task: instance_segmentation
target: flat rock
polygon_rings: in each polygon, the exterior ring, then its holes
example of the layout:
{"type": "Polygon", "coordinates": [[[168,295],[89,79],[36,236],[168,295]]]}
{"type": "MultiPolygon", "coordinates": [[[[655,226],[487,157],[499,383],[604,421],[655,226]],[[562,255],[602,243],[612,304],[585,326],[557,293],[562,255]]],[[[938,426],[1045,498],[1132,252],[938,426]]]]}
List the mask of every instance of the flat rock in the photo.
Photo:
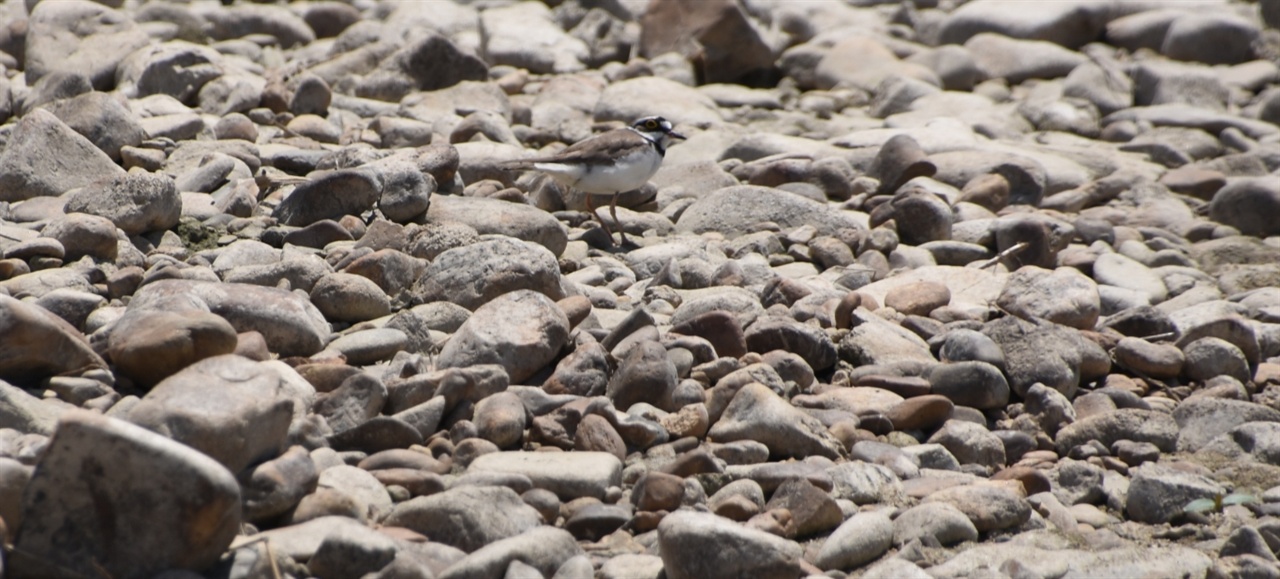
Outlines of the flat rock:
{"type": "Polygon", "coordinates": [[[475,459],[468,467],[468,472],[497,472],[518,474],[529,477],[535,487],[552,491],[565,500],[586,496],[604,498],[607,488],[621,484],[622,464],[615,456],[606,452],[543,453],[539,452],[511,451],[483,455],[475,459]]]}
{"type": "Polygon", "coordinates": [[[396,505],[383,524],[408,528],[432,538],[436,541],[473,553],[496,541],[519,535],[540,525],[541,517],[533,508],[525,504],[515,492],[508,488],[497,486],[461,486],[430,496],[418,497],[396,505]]]}
{"type": "Polygon", "coordinates": [[[1132,520],[1152,524],[1164,523],[1182,514],[1184,507],[1193,500],[1211,497],[1225,493],[1223,487],[1215,481],[1205,476],[1159,463],[1146,463],[1131,471],[1131,481],[1126,495],[1125,508],[1126,515],[1132,520]]]}
{"type": "Polygon", "coordinates": [[[431,223],[457,222],[466,224],[482,234],[498,234],[540,244],[557,257],[563,253],[568,242],[565,228],[551,215],[534,207],[495,199],[441,195],[434,197],[427,213],[427,220],[431,223]]]}
{"type": "Polygon", "coordinates": [[[859,229],[863,227],[856,220],[834,208],[773,188],[745,185],[720,189],[698,200],[683,212],[676,224],[678,232],[700,233],[711,230],[720,232],[729,238],[737,237],[753,230],[753,226],[762,222],[772,222],[785,229],[808,225],[816,227],[820,234],[831,235],[842,229],[859,229]]]}
{"type": "Polygon", "coordinates": [[[328,340],[331,329],[324,317],[308,299],[284,290],[247,284],[231,284],[171,279],[147,284],[136,293],[129,308],[201,309],[212,312],[224,318],[239,332],[256,331],[263,335],[271,351],[283,355],[309,355],[318,352],[328,340]]]}
{"type": "Polygon", "coordinates": [[[925,502],[907,510],[894,519],[892,525],[894,545],[905,544],[913,540],[922,540],[926,537],[931,537],[944,546],[948,546],[966,541],[976,541],[979,537],[977,528],[965,513],[947,502],[925,502]]]}

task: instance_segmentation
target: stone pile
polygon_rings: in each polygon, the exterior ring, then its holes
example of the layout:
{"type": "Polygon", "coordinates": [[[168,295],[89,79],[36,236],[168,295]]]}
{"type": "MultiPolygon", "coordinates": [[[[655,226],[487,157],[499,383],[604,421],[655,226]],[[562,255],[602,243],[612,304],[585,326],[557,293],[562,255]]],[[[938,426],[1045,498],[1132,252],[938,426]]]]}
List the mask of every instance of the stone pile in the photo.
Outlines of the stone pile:
{"type": "Polygon", "coordinates": [[[4,0],[0,5],[0,537],[7,577],[635,578],[1280,576],[1280,123],[1280,13],[1275,2],[1111,0],[912,2],[697,0],[171,2],[164,0],[4,0]],[[636,243],[619,247],[587,212],[587,199],[536,174],[503,170],[503,161],[554,152],[593,133],[656,113],[687,135],[647,187],[620,195],[617,219],[599,214],[636,243]]]}

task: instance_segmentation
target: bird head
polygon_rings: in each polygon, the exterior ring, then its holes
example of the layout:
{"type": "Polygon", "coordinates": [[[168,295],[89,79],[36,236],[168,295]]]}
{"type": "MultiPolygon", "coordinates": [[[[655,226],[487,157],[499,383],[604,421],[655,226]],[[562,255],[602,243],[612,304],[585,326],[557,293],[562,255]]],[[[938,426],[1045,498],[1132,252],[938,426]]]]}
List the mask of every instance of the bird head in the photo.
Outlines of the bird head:
{"type": "Polygon", "coordinates": [[[650,140],[666,146],[670,139],[685,139],[685,136],[674,131],[672,123],[661,116],[648,116],[635,121],[631,126],[632,129],[640,133],[650,140]]]}

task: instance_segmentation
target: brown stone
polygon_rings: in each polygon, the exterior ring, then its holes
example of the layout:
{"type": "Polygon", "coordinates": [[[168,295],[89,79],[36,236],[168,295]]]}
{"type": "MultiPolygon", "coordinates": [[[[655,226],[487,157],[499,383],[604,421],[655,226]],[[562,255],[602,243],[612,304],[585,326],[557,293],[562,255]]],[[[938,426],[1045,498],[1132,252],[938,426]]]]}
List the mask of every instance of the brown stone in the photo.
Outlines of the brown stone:
{"type": "Polygon", "coordinates": [[[748,498],[743,496],[733,496],[717,504],[713,511],[716,515],[740,522],[749,520],[760,513],[760,507],[748,498]]]}
{"type": "Polygon", "coordinates": [[[1013,466],[1000,470],[991,476],[990,480],[1015,480],[1021,483],[1025,491],[1026,497],[1043,492],[1051,492],[1052,483],[1043,471],[1025,466],[1013,466]]]}
{"type": "Polygon", "coordinates": [[[747,353],[747,347],[744,333],[736,318],[730,313],[723,311],[712,311],[694,317],[670,328],[672,333],[701,337],[709,341],[715,349],[717,356],[739,358],[747,353]]]}
{"type": "Polygon", "coordinates": [[[591,414],[582,418],[578,424],[574,437],[574,449],[581,451],[598,451],[611,453],[620,460],[624,460],[626,456],[626,445],[622,438],[607,419],[595,414],[591,414]]]}
{"type": "Polygon", "coordinates": [[[687,437],[703,438],[709,427],[709,415],[705,404],[699,403],[684,406],[678,411],[664,416],[658,421],[665,428],[672,439],[687,437]]]}
{"type": "Polygon", "coordinates": [[[684,479],[674,475],[653,471],[649,471],[636,484],[632,492],[632,500],[638,511],[673,511],[680,507],[684,491],[684,479]]]}
{"type": "Polygon", "coordinates": [[[916,430],[929,431],[940,427],[950,416],[954,406],[951,400],[942,395],[930,394],[906,399],[890,408],[886,414],[894,426],[895,430],[916,430]]]}
{"type": "Polygon", "coordinates": [[[928,281],[922,281],[897,287],[885,295],[885,305],[892,308],[905,315],[912,315],[927,316],[935,309],[949,304],[951,299],[951,292],[947,286],[940,283],[928,281]]]}

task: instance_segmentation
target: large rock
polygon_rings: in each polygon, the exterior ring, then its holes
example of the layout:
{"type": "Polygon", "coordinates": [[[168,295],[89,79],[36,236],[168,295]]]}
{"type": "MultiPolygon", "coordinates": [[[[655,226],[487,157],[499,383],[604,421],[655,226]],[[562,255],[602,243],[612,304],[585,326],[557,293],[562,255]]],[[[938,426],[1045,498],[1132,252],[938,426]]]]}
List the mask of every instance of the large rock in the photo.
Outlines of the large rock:
{"type": "Polygon", "coordinates": [[[517,290],[497,297],[479,307],[458,330],[440,352],[437,362],[438,368],[458,368],[481,364],[499,364],[505,369],[512,383],[520,384],[555,359],[569,336],[569,322],[563,311],[547,296],[531,290],[517,290]]]}
{"type": "Polygon", "coordinates": [[[76,73],[88,78],[96,90],[108,91],[115,87],[117,66],[133,51],[147,45],[150,39],[147,33],[127,15],[96,2],[85,0],[67,0],[35,4],[28,22],[25,68],[26,82],[33,86],[41,77],[56,72],[76,73]]]}
{"type": "Polygon", "coordinates": [[[618,121],[629,124],[640,118],[650,115],[660,115],[678,126],[693,124],[704,126],[719,124],[723,121],[719,109],[711,98],[694,88],[660,76],[642,76],[612,83],[607,86],[595,105],[593,116],[596,121],[618,121]]]}
{"type": "Polygon", "coordinates": [[[818,419],[794,407],[763,384],[753,382],[742,387],[735,395],[708,433],[708,438],[719,442],[730,442],[740,440],[753,440],[765,443],[773,457],[804,457],[816,454],[834,459],[843,454],[843,446],[826,429],[818,419]]]}
{"type": "Polygon", "coordinates": [[[83,213],[107,218],[117,227],[130,236],[171,229],[177,225],[182,211],[182,202],[173,179],[163,174],[130,173],[99,181],[74,191],[65,196],[66,202],[64,210],[69,213],[83,213]]]}
{"type": "Polygon", "coordinates": [[[1014,0],[976,0],[962,5],[948,15],[942,22],[938,34],[939,44],[961,44],[977,34],[989,32],[1020,39],[1049,41],[1076,50],[1085,44],[1101,39],[1112,10],[1111,4],[1104,2],[1071,1],[1046,4],[1034,10],[1020,10],[1025,6],[1014,0]]]}
{"type": "Polygon", "coordinates": [[[375,171],[362,169],[346,169],[332,172],[298,185],[273,211],[272,216],[284,225],[305,226],[326,219],[336,220],[348,215],[358,215],[374,207],[382,195],[383,183],[375,171]]]}
{"type": "Polygon", "coordinates": [[[129,305],[130,309],[198,310],[211,312],[225,318],[239,333],[255,331],[263,335],[271,352],[284,356],[306,356],[319,352],[328,341],[331,329],[324,317],[306,296],[276,288],[245,284],[170,279],[146,284],[134,296],[129,305]]]}
{"type": "Polygon", "coordinates": [[[9,138],[9,142],[23,145],[5,147],[0,155],[0,201],[21,201],[35,197],[50,196],[55,197],[78,187],[82,187],[100,179],[122,176],[126,173],[105,153],[84,137],[77,133],[51,113],[42,108],[29,113],[18,122],[9,138]]]}
{"type": "Polygon", "coordinates": [[[1125,511],[1129,518],[1140,523],[1158,524],[1165,523],[1182,514],[1184,507],[1193,500],[1209,498],[1226,493],[1221,485],[1208,477],[1160,463],[1146,463],[1131,471],[1131,481],[1126,496],[1125,511]]]}
{"type": "Polygon", "coordinates": [[[746,185],[722,188],[696,201],[683,212],[677,222],[677,231],[693,233],[716,231],[731,239],[757,230],[756,226],[763,222],[771,222],[786,230],[806,225],[814,226],[821,235],[834,235],[842,229],[865,229],[854,218],[831,206],[774,188],[746,185]]]}
{"type": "Polygon", "coordinates": [[[730,0],[707,0],[696,2],[684,2],[677,0],[660,0],[650,3],[641,18],[640,54],[648,59],[670,52],[688,51],[696,47],[697,53],[684,55],[700,59],[702,76],[699,80],[704,83],[742,83],[768,86],[771,81],[774,57],[773,51],[750,19],[740,3],[730,0]]]}
{"type": "Polygon", "coordinates": [[[129,421],[179,441],[212,457],[236,473],[253,463],[272,458],[284,451],[290,425],[296,413],[302,415],[310,406],[315,390],[308,391],[309,384],[287,381],[273,366],[232,354],[204,359],[163,380],[126,413],[129,421]]]}
{"type": "Polygon", "coordinates": [[[448,300],[472,311],[498,296],[516,290],[532,290],[557,300],[564,297],[560,285],[560,274],[556,256],[542,246],[507,237],[496,237],[444,251],[436,257],[418,279],[413,290],[414,299],[423,303],[448,300]]]}
{"type": "Polygon", "coordinates": [[[1071,398],[1083,382],[1101,377],[1110,370],[1110,359],[1101,347],[1083,337],[1075,330],[1042,320],[1026,321],[1013,316],[1007,316],[987,323],[981,331],[1001,346],[1005,359],[1005,368],[1011,390],[1023,397],[1031,386],[1039,382],[1053,388],[1071,398]]]}
{"type": "Polygon", "coordinates": [[[1280,423],[1280,411],[1270,407],[1246,401],[1217,398],[1205,396],[1190,398],[1180,403],[1174,411],[1173,417],[1179,427],[1177,450],[1184,452],[1194,452],[1199,450],[1215,438],[1226,433],[1243,424],[1257,422],[1280,423]]]}
{"type": "Polygon", "coordinates": [[[528,70],[533,73],[543,74],[576,72],[585,68],[583,62],[589,55],[589,49],[583,41],[568,34],[555,20],[550,9],[540,3],[517,3],[483,10],[480,15],[480,32],[483,39],[483,52],[487,61],[495,65],[507,65],[528,70]]]}
{"type": "Polygon", "coordinates": [[[231,6],[212,6],[198,14],[209,23],[208,34],[216,40],[234,39],[255,34],[267,35],[275,38],[283,47],[288,48],[312,42],[316,39],[315,33],[302,17],[282,6],[268,5],[250,3],[231,6]]]}
{"type": "Polygon", "coordinates": [[[241,528],[240,488],[231,473],[219,463],[189,447],[123,421],[87,412],[74,412],[63,418],[38,465],[24,495],[23,521],[14,543],[21,556],[8,556],[10,577],[62,577],[75,572],[78,576],[151,577],[163,571],[202,571],[215,563],[241,528]]]}
{"type": "Polygon", "coordinates": [[[1280,222],[1269,217],[1280,213],[1280,177],[1259,177],[1233,180],[1215,194],[1210,204],[1210,215],[1213,220],[1239,229],[1241,233],[1262,237],[1280,234],[1280,222]]]}
{"type": "Polygon", "coordinates": [[[666,575],[671,579],[725,579],[749,576],[759,579],[791,579],[800,575],[800,558],[803,551],[798,544],[762,531],[745,527],[733,521],[710,514],[681,510],[666,516],[658,526],[658,546],[666,575]]]}
{"type": "MultiPolygon", "coordinates": [[[[583,556],[584,552],[572,535],[565,530],[543,525],[518,535],[495,541],[477,550],[449,567],[436,577],[443,579],[482,579],[501,576],[533,576],[512,574],[511,570],[518,569],[517,564],[523,565],[525,570],[539,573],[544,577],[560,577],[569,559],[583,556]]],[[[587,563],[585,571],[590,571],[590,563],[587,563]]]]}
{"type": "Polygon", "coordinates": [[[815,562],[822,569],[853,569],[879,557],[892,546],[894,535],[894,524],[884,513],[869,512],[855,514],[838,527],[824,542],[815,562]]]}
{"type": "Polygon", "coordinates": [[[427,220],[431,223],[459,222],[470,226],[482,234],[498,234],[540,244],[557,257],[563,253],[567,244],[567,232],[555,217],[546,212],[529,205],[515,203],[489,198],[440,195],[433,197],[427,213],[427,220]]]}
{"type": "Polygon", "coordinates": [[[121,149],[126,146],[136,146],[146,139],[147,135],[141,124],[141,119],[128,108],[127,101],[119,95],[95,91],[67,99],[56,101],[43,106],[74,130],[84,136],[115,161],[121,161],[121,149]]]}
{"type": "Polygon", "coordinates": [[[108,341],[108,351],[117,372],[130,378],[138,386],[149,388],[195,362],[214,356],[233,353],[238,343],[237,331],[225,320],[213,313],[198,311],[172,311],[137,309],[128,312],[112,328],[108,341]]]}
{"type": "Polygon", "coordinates": [[[534,508],[524,503],[512,489],[502,486],[461,486],[441,493],[412,499],[396,505],[382,524],[407,528],[431,537],[433,541],[446,544],[473,553],[492,542],[518,535],[539,526],[542,518],[534,508]]]}
{"type": "Polygon", "coordinates": [[[1013,314],[1026,319],[1039,318],[1076,329],[1093,330],[1101,310],[1101,301],[1098,293],[1097,284],[1074,268],[1065,267],[1050,271],[1033,266],[1025,266],[1011,274],[997,302],[998,306],[1013,314]]]}
{"type": "MultiPolygon", "coordinates": [[[[416,91],[437,91],[467,81],[481,81],[487,78],[488,68],[485,62],[470,51],[459,47],[443,35],[432,33],[426,33],[380,60],[376,69],[359,82],[355,91],[357,96],[394,102],[416,91]]],[[[367,58],[377,58],[381,42],[368,47],[371,53],[361,54],[355,50],[350,53],[359,64],[367,58]]],[[[338,74],[330,75],[330,83],[342,79],[342,69],[336,68],[338,74]]],[[[351,71],[362,73],[368,69],[366,65],[351,71]]],[[[474,12],[471,16],[473,23],[475,19],[474,12]]]]}
{"type": "Polygon", "coordinates": [[[34,383],[46,378],[94,369],[106,369],[106,363],[92,348],[83,335],[67,322],[45,309],[4,295],[0,295],[0,380],[7,380],[21,384],[34,383]]]}
{"type": "Polygon", "coordinates": [[[0,421],[7,427],[22,433],[32,433],[46,436],[52,433],[59,418],[73,406],[54,400],[46,400],[37,397],[18,387],[0,380],[0,421]]]}
{"type": "Polygon", "coordinates": [[[1092,440],[1098,441],[1108,448],[1118,440],[1127,440],[1152,443],[1163,452],[1173,452],[1177,446],[1178,434],[1178,425],[1171,415],[1157,411],[1126,408],[1089,416],[1065,426],[1057,434],[1055,440],[1059,454],[1064,456],[1074,447],[1092,440]]]}

